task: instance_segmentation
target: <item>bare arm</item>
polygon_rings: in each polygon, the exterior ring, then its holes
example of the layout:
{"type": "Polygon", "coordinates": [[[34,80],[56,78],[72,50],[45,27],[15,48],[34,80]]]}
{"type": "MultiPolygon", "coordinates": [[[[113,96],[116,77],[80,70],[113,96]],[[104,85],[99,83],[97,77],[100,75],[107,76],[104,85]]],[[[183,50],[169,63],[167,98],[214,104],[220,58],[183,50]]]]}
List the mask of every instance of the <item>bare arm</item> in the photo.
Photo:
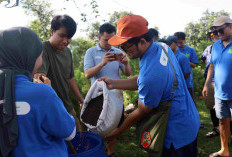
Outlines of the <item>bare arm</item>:
{"type": "Polygon", "coordinates": [[[214,65],[212,64],[210,64],[209,67],[206,80],[204,86],[202,93],[202,94],[205,98],[208,94],[208,86],[212,79],[214,74],[214,65]]]}
{"type": "Polygon", "coordinates": [[[196,67],[196,64],[191,62],[189,62],[191,67],[194,68],[196,67]]]}
{"type": "Polygon", "coordinates": [[[103,81],[108,85],[106,86],[110,89],[114,89],[129,90],[136,90],[138,89],[137,80],[138,76],[134,76],[134,77],[127,79],[123,79],[115,80],[105,77],[100,78],[99,81],[103,81]]]}
{"type": "Polygon", "coordinates": [[[129,128],[134,124],[136,123],[152,110],[153,108],[146,106],[139,101],[138,102],[138,108],[131,113],[125,120],[119,128],[114,130],[114,131],[107,135],[106,135],[105,139],[110,141],[111,140],[117,137],[122,133],[129,128]]]}
{"type": "Polygon", "coordinates": [[[92,77],[97,75],[99,72],[107,63],[115,60],[114,54],[112,54],[108,52],[104,55],[104,57],[101,63],[100,63],[94,67],[90,68],[86,70],[85,70],[84,74],[85,72],[85,77],[88,79],[92,77]]]}
{"type": "Polygon", "coordinates": [[[129,76],[132,74],[132,71],[128,60],[125,54],[124,53],[121,61],[121,63],[125,64],[124,65],[123,72],[124,75],[129,76]]]}
{"type": "Polygon", "coordinates": [[[82,105],[83,101],[83,98],[80,92],[75,80],[74,77],[69,79],[69,83],[71,90],[75,97],[79,100],[82,105]]]}

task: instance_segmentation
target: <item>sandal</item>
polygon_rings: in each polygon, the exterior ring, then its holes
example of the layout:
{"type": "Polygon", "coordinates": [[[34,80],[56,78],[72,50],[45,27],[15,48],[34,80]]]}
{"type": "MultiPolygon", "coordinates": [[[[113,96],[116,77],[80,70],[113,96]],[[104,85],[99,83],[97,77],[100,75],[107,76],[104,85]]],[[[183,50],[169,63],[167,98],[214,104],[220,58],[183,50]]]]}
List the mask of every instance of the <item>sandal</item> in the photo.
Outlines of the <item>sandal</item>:
{"type": "Polygon", "coordinates": [[[213,137],[220,135],[220,133],[218,129],[214,128],[213,127],[212,132],[209,132],[205,135],[210,138],[213,137]]]}
{"type": "Polygon", "coordinates": [[[230,157],[228,156],[222,156],[217,153],[219,152],[217,152],[210,154],[209,157],[230,157]]]}

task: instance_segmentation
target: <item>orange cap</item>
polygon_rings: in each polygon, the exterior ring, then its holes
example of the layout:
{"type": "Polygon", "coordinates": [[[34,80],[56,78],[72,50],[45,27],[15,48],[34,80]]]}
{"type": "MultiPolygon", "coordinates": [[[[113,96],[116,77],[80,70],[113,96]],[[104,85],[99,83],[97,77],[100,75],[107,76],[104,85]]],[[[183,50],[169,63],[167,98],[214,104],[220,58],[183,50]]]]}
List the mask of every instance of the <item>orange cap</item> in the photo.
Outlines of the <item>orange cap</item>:
{"type": "Polygon", "coordinates": [[[120,19],[117,24],[117,34],[108,40],[108,43],[113,46],[119,45],[125,42],[134,37],[137,37],[142,35],[148,32],[148,23],[146,19],[139,15],[129,14],[131,15],[127,15],[120,19]]]}

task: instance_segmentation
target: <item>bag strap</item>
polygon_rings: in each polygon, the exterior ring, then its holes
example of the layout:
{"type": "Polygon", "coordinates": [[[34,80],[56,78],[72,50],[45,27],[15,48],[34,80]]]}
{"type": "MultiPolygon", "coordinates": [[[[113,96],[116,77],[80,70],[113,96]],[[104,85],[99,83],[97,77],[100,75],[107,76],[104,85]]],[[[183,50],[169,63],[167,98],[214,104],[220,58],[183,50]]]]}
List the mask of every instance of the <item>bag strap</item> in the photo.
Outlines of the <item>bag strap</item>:
{"type": "Polygon", "coordinates": [[[176,73],[172,63],[168,54],[168,52],[162,44],[159,44],[162,48],[164,52],[168,58],[168,60],[171,66],[174,73],[174,82],[172,90],[173,92],[172,98],[168,101],[170,101],[174,98],[174,94],[178,84],[176,77],[176,73]]]}

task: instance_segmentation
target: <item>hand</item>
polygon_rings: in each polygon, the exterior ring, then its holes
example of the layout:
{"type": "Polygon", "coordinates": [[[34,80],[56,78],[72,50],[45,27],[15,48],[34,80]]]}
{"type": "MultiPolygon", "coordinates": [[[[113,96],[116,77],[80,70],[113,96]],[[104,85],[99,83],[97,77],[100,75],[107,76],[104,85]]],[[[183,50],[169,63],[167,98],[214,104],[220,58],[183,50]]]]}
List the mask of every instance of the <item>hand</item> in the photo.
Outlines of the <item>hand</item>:
{"type": "Polygon", "coordinates": [[[113,54],[109,52],[107,52],[104,56],[102,62],[101,62],[103,65],[104,66],[109,62],[111,62],[115,60],[114,54],[113,54]]]}
{"type": "Polygon", "coordinates": [[[120,62],[125,65],[129,63],[128,59],[125,54],[121,53],[123,54],[122,57],[122,58],[120,62]]]}
{"type": "Polygon", "coordinates": [[[39,73],[37,74],[35,74],[34,77],[33,82],[37,83],[41,83],[46,84],[50,86],[51,86],[51,82],[49,78],[44,75],[46,74],[39,73]]]}
{"type": "Polygon", "coordinates": [[[203,87],[202,94],[204,98],[205,96],[205,99],[208,95],[208,89],[207,85],[204,85],[204,89],[203,87]]]}
{"type": "Polygon", "coordinates": [[[97,80],[99,81],[104,81],[106,84],[108,89],[113,89],[113,87],[114,81],[111,79],[107,77],[102,77],[97,80]]]}
{"type": "Polygon", "coordinates": [[[84,103],[80,103],[80,109],[82,109],[84,103]]]}
{"type": "Polygon", "coordinates": [[[104,138],[104,140],[109,141],[111,141],[118,137],[120,135],[119,130],[117,127],[116,129],[114,129],[111,133],[107,134],[104,138]]]}

